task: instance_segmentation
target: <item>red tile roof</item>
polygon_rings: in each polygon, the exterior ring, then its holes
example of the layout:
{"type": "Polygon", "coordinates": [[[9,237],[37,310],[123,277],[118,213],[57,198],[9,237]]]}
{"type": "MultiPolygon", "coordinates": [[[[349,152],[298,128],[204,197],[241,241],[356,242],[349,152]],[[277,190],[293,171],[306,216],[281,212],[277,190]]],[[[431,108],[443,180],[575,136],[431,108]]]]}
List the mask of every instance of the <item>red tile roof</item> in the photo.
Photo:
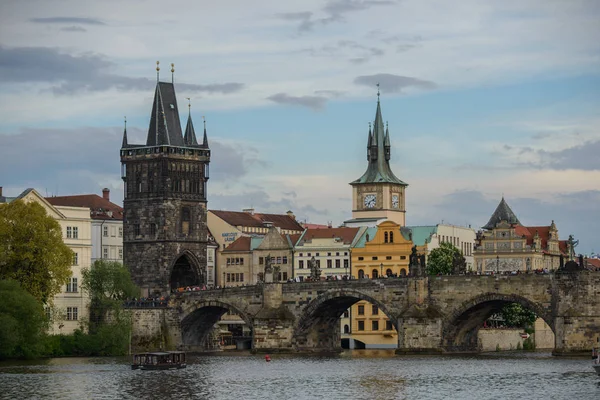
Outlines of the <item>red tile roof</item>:
{"type": "Polygon", "coordinates": [[[235,226],[254,227],[265,227],[264,223],[269,222],[273,223],[273,225],[282,229],[301,232],[305,229],[294,219],[286,214],[264,214],[256,213],[252,214],[248,212],[225,211],[217,210],[211,210],[209,211],[231,225],[235,226]]]}
{"type": "MultiPolygon", "coordinates": [[[[541,240],[541,246],[542,250],[547,249],[548,245],[548,239],[550,235],[550,226],[541,226],[527,227],[520,225],[515,225],[515,233],[521,236],[525,236],[527,245],[533,245],[534,237],[537,232],[541,240]]],[[[559,248],[560,252],[566,254],[567,250],[567,241],[559,241],[559,248]]]]}
{"type": "Polygon", "coordinates": [[[333,228],[311,229],[307,229],[303,237],[303,241],[312,239],[327,238],[341,238],[344,244],[351,244],[360,228],[340,227],[342,228],[333,228]]]}
{"type": "Polygon", "coordinates": [[[123,208],[96,194],[88,194],[84,195],[60,196],[44,198],[51,204],[57,206],[86,207],[91,208],[91,219],[116,220],[123,220],[123,208]]]}
{"type": "Polygon", "coordinates": [[[307,223],[303,223],[302,226],[307,229],[322,229],[331,227],[329,225],[317,224],[307,223]]]}
{"type": "Polygon", "coordinates": [[[587,266],[590,267],[597,268],[595,269],[600,269],[600,259],[598,258],[588,258],[587,261],[587,266]]]}
{"type": "Polygon", "coordinates": [[[222,252],[233,252],[246,251],[250,251],[251,245],[251,237],[245,236],[241,236],[222,250],[222,252]]]}

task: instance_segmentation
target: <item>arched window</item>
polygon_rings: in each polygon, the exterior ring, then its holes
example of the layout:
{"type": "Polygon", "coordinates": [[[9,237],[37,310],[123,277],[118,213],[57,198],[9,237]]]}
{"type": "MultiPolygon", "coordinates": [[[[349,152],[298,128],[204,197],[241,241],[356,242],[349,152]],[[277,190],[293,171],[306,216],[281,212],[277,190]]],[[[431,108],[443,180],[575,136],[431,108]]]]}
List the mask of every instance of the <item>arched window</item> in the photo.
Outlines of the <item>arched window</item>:
{"type": "Polygon", "coordinates": [[[400,274],[400,276],[405,277],[406,275],[406,271],[405,269],[401,269],[400,274]]]}
{"type": "Polygon", "coordinates": [[[373,279],[377,279],[378,277],[378,271],[375,269],[373,269],[372,272],[372,277],[373,279]]]}
{"type": "Polygon", "coordinates": [[[391,269],[387,269],[386,271],[386,275],[389,277],[391,277],[393,274],[391,269]]]}
{"type": "Polygon", "coordinates": [[[358,272],[358,279],[364,279],[365,275],[364,277],[364,272],[361,268],[358,272]]]}
{"type": "Polygon", "coordinates": [[[188,207],[184,207],[181,211],[181,233],[184,235],[189,235],[191,230],[191,224],[190,226],[191,219],[191,215],[190,210],[188,207]]]}
{"type": "Polygon", "coordinates": [[[384,243],[388,243],[388,232],[386,232],[388,231],[384,232],[384,243]]]}
{"type": "Polygon", "coordinates": [[[392,243],[394,242],[394,237],[393,232],[390,232],[389,235],[389,242],[392,243]]]}
{"type": "Polygon", "coordinates": [[[347,325],[344,325],[344,333],[346,334],[350,333],[349,325],[345,324],[347,325]]]}

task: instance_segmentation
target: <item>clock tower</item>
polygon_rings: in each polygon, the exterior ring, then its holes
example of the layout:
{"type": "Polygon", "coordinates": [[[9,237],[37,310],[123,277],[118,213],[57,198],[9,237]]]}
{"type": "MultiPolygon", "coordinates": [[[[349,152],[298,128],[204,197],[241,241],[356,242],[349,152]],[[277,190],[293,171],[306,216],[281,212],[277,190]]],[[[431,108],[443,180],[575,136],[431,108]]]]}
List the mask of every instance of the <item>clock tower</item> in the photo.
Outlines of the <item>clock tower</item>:
{"type": "Polygon", "coordinates": [[[353,189],[353,201],[352,220],[346,222],[346,226],[355,226],[366,225],[375,226],[381,221],[386,219],[396,222],[401,226],[405,226],[405,189],[408,185],[394,175],[390,168],[389,161],[391,157],[391,150],[389,132],[386,124],[384,129],[378,90],[378,96],[375,120],[371,130],[371,124],[369,128],[367,147],[367,158],[368,164],[366,172],[358,179],[350,183],[353,189]]]}

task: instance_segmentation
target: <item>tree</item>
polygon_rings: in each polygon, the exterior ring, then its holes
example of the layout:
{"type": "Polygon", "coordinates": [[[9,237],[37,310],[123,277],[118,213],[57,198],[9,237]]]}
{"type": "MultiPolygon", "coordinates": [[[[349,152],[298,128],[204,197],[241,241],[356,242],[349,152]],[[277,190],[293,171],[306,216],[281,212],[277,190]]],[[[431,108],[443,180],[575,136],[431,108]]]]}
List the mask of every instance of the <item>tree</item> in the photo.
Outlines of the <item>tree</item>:
{"type": "Polygon", "coordinates": [[[46,304],[52,301],[54,295],[60,292],[62,286],[67,283],[72,274],[71,268],[73,253],[63,241],[62,236],[62,230],[58,222],[48,215],[43,207],[35,202],[25,202],[21,200],[16,200],[8,204],[0,206],[0,279],[5,280],[10,279],[18,281],[22,288],[26,290],[42,303],[46,304]]]}
{"type": "Polygon", "coordinates": [[[537,315],[532,311],[524,307],[518,303],[510,303],[502,308],[501,313],[500,313],[506,327],[527,328],[532,326],[537,318],[537,315]]]}
{"type": "Polygon", "coordinates": [[[118,313],[124,300],[133,298],[139,296],[139,289],[132,281],[129,270],[119,262],[111,262],[103,260],[98,260],[93,263],[91,269],[85,268],[82,269],[82,288],[88,291],[91,300],[90,305],[90,332],[94,332],[98,326],[103,324],[108,311],[114,311],[118,313]]]}
{"type": "Polygon", "coordinates": [[[13,280],[0,280],[0,287],[0,329],[0,359],[25,357],[29,358],[39,356],[43,350],[43,339],[47,325],[42,304],[32,295],[22,288],[19,283],[13,280]]]}
{"type": "Polygon", "coordinates": [[[465,264],[466,266],[465,260],[458,248],[447,242],[440,243],[440,247],[432,250],[428,256],[427,271],[428,275],[438,275],[440,274],[445,275],[455,273],[464,272],[465,264]]]}

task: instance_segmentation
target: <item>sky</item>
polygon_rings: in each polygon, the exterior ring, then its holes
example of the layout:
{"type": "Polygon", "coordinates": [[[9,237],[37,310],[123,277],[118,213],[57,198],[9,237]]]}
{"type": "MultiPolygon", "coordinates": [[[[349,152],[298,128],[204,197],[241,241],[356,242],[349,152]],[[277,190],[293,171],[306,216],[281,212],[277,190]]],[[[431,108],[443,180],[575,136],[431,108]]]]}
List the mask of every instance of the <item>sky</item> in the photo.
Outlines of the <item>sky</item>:
{"type": "Polygon", "coordinates": [[[291,209],[303,222],[339,224],[351,217],[351,182],[361,176],[367,166],[366,151],[368,123],[374,120],[379,82],[383,120],[389,123],[392,151],[391,165],[395,175],[407,183],[407,225],[428,225],[442,222],[479,228],[487,222],[503,195],[524,226],[549,225],[553,219],[563,240],[571,234],[579,240],[578,253],[600,253],[600,2],[596,0],[460,0],[338,0],[316,1],[174,0],[170,2],[150,0],[3,0],[0,4],[0,181],[5,196],[16,195],[30,186],[47,195],[98,194],[107,186],[115,203],[122,204],[119,152],[126,115],[129,143],[145,143],[156,79],[156,60],[160,61],[160,80],[171,81],[170,63],[175,63],[174,79],[183,123],[187,119],[186,98],[191,98],[191,115],[198,132],[205,116],[212,155],[208,208],[238,211],[252,206],[259,212],[283,213],[291,209]]]}

